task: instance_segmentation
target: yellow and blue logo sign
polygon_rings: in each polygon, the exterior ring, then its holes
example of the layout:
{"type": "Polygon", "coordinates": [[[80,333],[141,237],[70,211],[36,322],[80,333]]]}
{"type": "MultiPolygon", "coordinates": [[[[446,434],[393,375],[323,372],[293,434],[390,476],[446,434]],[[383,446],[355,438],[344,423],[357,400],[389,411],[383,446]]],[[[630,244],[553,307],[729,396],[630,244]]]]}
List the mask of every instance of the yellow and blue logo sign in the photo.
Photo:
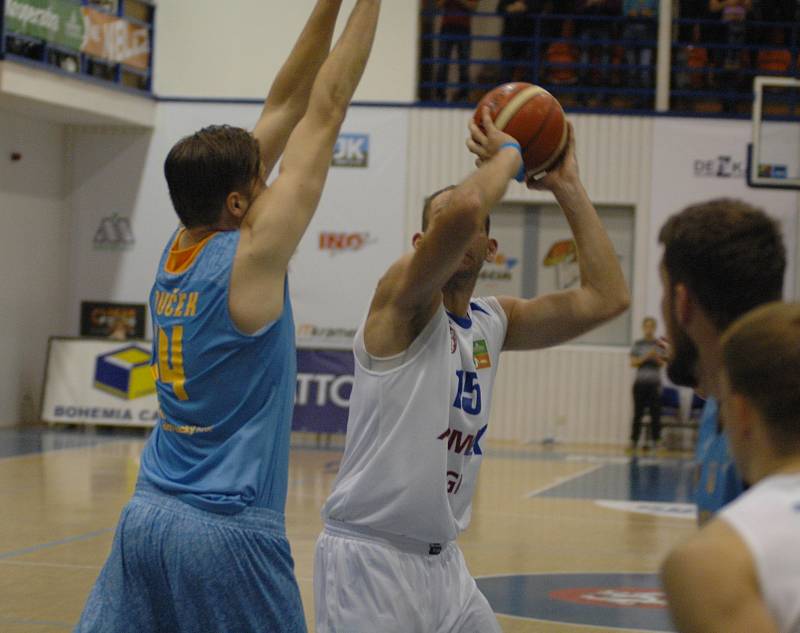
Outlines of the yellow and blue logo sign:
{"type": "Polygon", "coordinates": [[[151,352],[136,345],[130,345],[102,355],[98,356],[95,363],[94,387],[126,400],[131,400],[152,394],[156,389],[155,382],[150,368],[151,362],[151,352]]]}

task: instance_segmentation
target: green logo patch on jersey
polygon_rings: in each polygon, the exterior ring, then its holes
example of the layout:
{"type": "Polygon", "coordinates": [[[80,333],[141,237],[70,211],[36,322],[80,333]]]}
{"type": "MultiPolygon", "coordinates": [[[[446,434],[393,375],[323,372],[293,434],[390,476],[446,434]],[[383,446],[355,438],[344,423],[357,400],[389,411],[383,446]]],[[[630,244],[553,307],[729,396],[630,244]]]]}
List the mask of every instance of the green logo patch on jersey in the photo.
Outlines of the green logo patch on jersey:
{"type": "Polygon", "coordinates": [[[476,369],[483,369],[491,367],[491,360],[486,341],[482,339],[473,342],[473,358],[476,369]]]}

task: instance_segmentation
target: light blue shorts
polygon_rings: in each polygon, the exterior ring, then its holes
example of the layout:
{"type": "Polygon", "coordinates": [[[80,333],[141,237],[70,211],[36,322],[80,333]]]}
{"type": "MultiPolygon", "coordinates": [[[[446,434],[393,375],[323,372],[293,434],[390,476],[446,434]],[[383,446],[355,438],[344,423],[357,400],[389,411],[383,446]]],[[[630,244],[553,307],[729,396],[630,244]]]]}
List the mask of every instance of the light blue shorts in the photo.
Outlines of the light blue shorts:
{"type": "Polygon", "coordinates": [[[110,554],[85,605],[75,633],[307,633],[300,595],[293,571],[293,561],[285,534],[283,515],[268,509],[251,507],[234,516],[206,512],[162,492],[148,484],[140,482],[132,499],[122,511],[110,554]]]}

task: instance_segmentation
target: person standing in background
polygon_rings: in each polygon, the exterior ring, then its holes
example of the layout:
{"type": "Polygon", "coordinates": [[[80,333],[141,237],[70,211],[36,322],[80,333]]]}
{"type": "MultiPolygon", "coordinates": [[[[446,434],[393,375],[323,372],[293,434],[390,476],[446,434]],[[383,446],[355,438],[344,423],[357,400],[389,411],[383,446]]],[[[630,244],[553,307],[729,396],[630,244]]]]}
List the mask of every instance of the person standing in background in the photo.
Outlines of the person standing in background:
{"type": "Polygon", "coordinates": [[[649,450],[650,446],[657,446],[660,440],[661,395],[662,387],[661,368],[666,363],[656,337],[657,322],[655,318],[647,316],[642,322],[643,338],[635,342],[631,350],[630,360],[631,366],[637,369],[636,376],[633,387],[634,411],[631,438],[631,451],[636,451],[640,437],[643,417],[646,411],[650,414],[650,441],[645,442],[644,449],[649,450]]]}
{"type": "Polygon", "coordinates": [[[726,30],[726,43],[728,47],[724,55],[724,68],[730,70],[735,70],[741,68],[741,49],[746,43],[746,34],[747,30],[746,23],[747,17],[753,6],[752,0],[710,0],[708,10],[712,13],[719,13],[726,30]]]}
{"type": "MultiPolygon", "coordinates": [[[[575,11],[578,17],[577,24],[577,33],[581,48],[581,82],[586,85],[597,86],[602,86],[607,84],[609,77],[609,68],[611,48],[609,42],[613,37],[616,31],[616,22],[609,18],[621,16],[621,0],[576,0],[575,11]]],[[[591,105],[597,105],[597,95],[592,95],[589,99],[591,105]]]]}
{"type": "Polygon", "coordinates": [[[456,102],[465,99],[467,95],[467,85],[469,81],[469,70],[471,23],[471,13],[475,11],[479,0],[437,0],[437,8],[444,12],[441,18],[439,46],[439,57],[447,61],[439,65],[437,76],[438,86],[436,90],[439,101],[447,101],[447,90],[446,86],[451,55],[455,48],[457,57],[459,87],[453,98],[456,102]]]}
{"type": "MultiPolygon", "coordinates": [[[[653,87],[652,71],[654,56],[655,41],[657,37],[657,21],[659,6],[659,0],[624,0],[623,9],[623,15],[627,17],[622,33],[625,50],[625,59],[628,66],[628,87],[633,88],[649,89],[653,87]]],[[[637,99],[642,106],[644,100],[637,99]]]]}
{"type": "Polygon", "coordinates": [[[499,0],[496,11],[499,15],[503,16],[503,24],[501,46],[501,56],[504,63],[514,62],[515,66],[503,66],[503,76],[515,80],[524,80],[531,74],[530,67],[533,61],[533,49],[531,45],[535,38],[535,22],[532,16],[533,12],[541,12],[541,2],[532,0],[499,0]]]}

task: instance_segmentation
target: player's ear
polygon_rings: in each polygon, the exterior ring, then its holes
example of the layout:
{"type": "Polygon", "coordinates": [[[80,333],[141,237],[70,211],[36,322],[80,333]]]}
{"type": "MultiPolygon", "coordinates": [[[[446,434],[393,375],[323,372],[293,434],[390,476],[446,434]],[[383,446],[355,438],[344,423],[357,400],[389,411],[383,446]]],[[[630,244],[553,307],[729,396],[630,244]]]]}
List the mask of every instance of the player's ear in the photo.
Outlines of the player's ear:
{"type": "Polygon", "coordinates": [[[412,240],[412,245],[416,250],[419,241],[422,239],[423,235],[421,232],[417,232],[413,235],[412,240]]]}
{"type": "Polygon", "coordinates": [[[226,209],[229,214],[238,219],[242,219],[249,205],[247,199],[239,192],[234,191],[229,193],[226,199],[226,209]]]}
{"type": "Polygon", "coordinates": [[[488,241],[487,251],[485,261],[489,262],[493,262],[496,257],[498,249],[498,243],[496,239],[490,238],[488,241]]]}

